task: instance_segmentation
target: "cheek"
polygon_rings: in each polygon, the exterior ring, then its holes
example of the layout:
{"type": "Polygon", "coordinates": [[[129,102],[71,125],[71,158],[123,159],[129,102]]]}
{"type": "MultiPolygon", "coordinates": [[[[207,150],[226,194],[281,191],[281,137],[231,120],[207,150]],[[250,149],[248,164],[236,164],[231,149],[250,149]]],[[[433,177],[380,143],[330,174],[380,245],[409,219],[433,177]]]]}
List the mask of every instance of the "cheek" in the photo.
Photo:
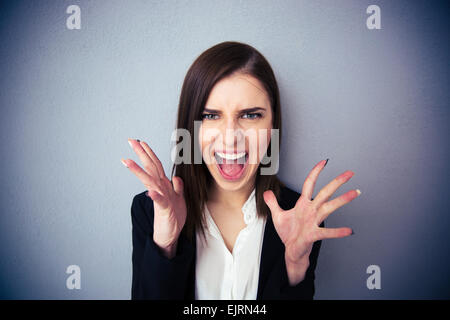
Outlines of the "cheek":
{"type": "Polygon", "coordinates": [[[250,156],[250,164],[260,165],[259,164],[267,150],[271,139],[271,127],[260,126],[257,130],[255,130],[256,134],[248,137],[248,141],[250,156]]]}
{"type": "Polygon", "coordinates": [[[205,152],[209,152],[208,148],[214,140],[215,135],[216,133],[217,132],[208,128],[204,128],[202,124],[199,128],[198,135],[198,142],[203,156],[205,152]]]}
{"type": "Polygon", "coordinates": [[[261,128],[263,129],[262,133],[258,135],[258,148],[261,154],[261,156],[265,153],[271,141],[271,133],[272,127],[270,126],[266,126],[268,127],[261,128]]]}
{"type": "Polygon", "coordinates": [[[267,139],[267,145],[270,143],[271,139],[271,131],[272,129],[271,128],[267,130],[266,141],[267,139]]]}
{"type": "Polygon", "coordinates": [[[208,137],[206,133],[209,132],[206,130],[205,132],[205,129],[202,124],[199,129],[198,136],[198,140],[199,144],[202,149],[209,144],[208,137]]]}
{"type": "Polygon", "coordinates": [[[198,143],[200,147],[201,150],[203,150],[203,130],[201,125],[198,132],[198,143]]]}

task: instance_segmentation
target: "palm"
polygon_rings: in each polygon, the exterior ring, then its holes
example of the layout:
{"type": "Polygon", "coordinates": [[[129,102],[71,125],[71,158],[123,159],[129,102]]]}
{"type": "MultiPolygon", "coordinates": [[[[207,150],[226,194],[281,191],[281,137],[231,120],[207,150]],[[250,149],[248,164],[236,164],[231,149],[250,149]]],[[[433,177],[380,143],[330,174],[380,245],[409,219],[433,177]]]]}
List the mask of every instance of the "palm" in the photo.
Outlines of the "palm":
{"type": "Polygon", "coordinates": [[[154,201],[154,233],[156,238],[163,239],[176,239],[184,226],[186,219],[186,203],[183,194],[179,194],[172,188],[172,183],[164,176],[161,183],[162,197],[158,192],[153,190],[149,191],[149,195],[154,201]]]}
{"type": "Polygon", "coordinates": [[[275,228],[285,247],[290,251],[286,253],[293,259],[307,253],[312,245],[311,239],[313,234],[318,228],[318,226],[312,214],[302,214],[299,208],[299,203],[293,209],[284,211],[277,215],[277,219],[273,220],[275,228]],[[306,240],[302,242],[300,239],[306,240]]]}
{"type": "Polygon", "coordinates": [[[310,253],[313,243],[316,241],[329,238],[340,238],[350,235],[353,231],[349,228],[323,228],[319,226],[333,211],[356,198],[359,194],[357,190],[352,190],[330,201],[326,202],[336,190],[353,176],[353,172],[347,171],[337,177],[333,180],[319,192],[315,199],[311,200],[315,183],[319,174],[325,165],[326,161],[320,161],[312,170],[305,181],[303,186],[301,195],[292,209],[288,210],[281,209],[272,191],[265,191],[264,196],[265,202],[270,208],[274,225],[277,232],[286,249],[286,255],[289,260],[296,261],[306,254],[310,253]]]}
{"type": "Polygon", "coordinates": [[[184,197],[183,182],[180,177],[173,177],[171,182],[166,176],[162,164],[147,143],[129,139],[130,144],[133,149],[138,155],[143,164],[143,169],[132,160],[123,161],[126,166],[135,174],[147,189],[147,195],[153,200],[154,208],[154,240],[157,239],[158,244],[164,247],[174,243],[178,237],[186,221],[186,205],[184,197]]]}

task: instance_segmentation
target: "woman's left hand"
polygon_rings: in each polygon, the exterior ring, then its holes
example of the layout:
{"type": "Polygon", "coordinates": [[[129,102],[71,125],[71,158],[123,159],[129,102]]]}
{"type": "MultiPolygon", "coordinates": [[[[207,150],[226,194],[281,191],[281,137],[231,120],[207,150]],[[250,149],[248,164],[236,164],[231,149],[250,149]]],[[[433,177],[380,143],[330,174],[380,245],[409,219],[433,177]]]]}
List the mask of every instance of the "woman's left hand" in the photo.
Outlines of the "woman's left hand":
{"type": "Polygon", "coordinates": [[[304,183],[301,194],[294,207],[289,210],[280,209],[277,199],[271,190],[264,192],[264,199],[271,211],[273,223],[278,234],[285,246],[285,259],[290,285],[295,285],[304,279],[305,273],[309,265],[309,256],[314,242],[325,239],[346,237],[352,234],[352,229],[347,227],[337,228],[323,228],[319,226],[332,212],[359,196],[360,192],[358,189],[350,191],[332,200],[327,201],[337,189],[355,174],[351,171],[346,171],[334,179],[323,188],[319,192],[316,197],[312,201],[313,190],[318,176],[326,164],[326,160],[321,160],[310,172],[304,183]]]}

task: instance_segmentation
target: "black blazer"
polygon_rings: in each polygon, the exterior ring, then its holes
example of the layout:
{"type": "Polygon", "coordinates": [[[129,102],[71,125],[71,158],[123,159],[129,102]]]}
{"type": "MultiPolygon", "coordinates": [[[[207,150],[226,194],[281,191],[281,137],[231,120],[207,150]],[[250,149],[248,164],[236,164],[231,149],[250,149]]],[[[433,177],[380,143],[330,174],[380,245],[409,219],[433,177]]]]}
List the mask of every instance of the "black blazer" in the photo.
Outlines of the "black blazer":
{"type": "MultiPolygon", "coordinates": [[[[153,200],[147,196],[145,191],[134,196],[131,208],[132,224],[132,241],[133,245],[132,260],[133,267],[131,299],[162,299],[195,300],[195,267],[196,249],[195,238],[191,243],[182,233],[179,238],[175,258],[167,259],[160,251],[158,246],[153,242],[153,219],[154,215],[153,200]]],[[[312,299],[315,291],[314,284],[315,275],[314,274],[321,244],[321,241],[315,242],[309,257],[310,265],[306,272],[305,279],[295,286],[289,286],[284,255],[285,248],[274,227],[271,216],[269,216],[266,223],[262,248],[257,295],[257,300],[280,299],[312,299]]],[[[281,190],[279,203],[280,207],[286,210],[293,208],[300,194],[284,186],[281,190]]]]}

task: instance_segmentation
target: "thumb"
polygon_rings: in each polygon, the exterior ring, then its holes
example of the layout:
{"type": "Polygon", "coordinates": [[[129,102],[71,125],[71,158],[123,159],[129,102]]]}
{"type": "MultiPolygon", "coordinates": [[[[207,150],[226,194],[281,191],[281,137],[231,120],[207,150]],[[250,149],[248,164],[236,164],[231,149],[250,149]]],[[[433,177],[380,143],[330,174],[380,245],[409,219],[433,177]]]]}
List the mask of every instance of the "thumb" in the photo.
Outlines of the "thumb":
{"type": "Polygon", "coordinates": [[[283,211],[280,207],[276,198],[273,192],[274,191],[268,190],[263,193],[263,197],[265,202],[269,208],[271,212],[274,219],[283,211]]]}
{"type": "Polygon", "coordinates": [[[175,175],[172,179],[172,183],[173,183],[174,190],[177,194],[182,195],[184,194],[184,185],[183,181],[180,177],[176,176],[175,175]]]}

